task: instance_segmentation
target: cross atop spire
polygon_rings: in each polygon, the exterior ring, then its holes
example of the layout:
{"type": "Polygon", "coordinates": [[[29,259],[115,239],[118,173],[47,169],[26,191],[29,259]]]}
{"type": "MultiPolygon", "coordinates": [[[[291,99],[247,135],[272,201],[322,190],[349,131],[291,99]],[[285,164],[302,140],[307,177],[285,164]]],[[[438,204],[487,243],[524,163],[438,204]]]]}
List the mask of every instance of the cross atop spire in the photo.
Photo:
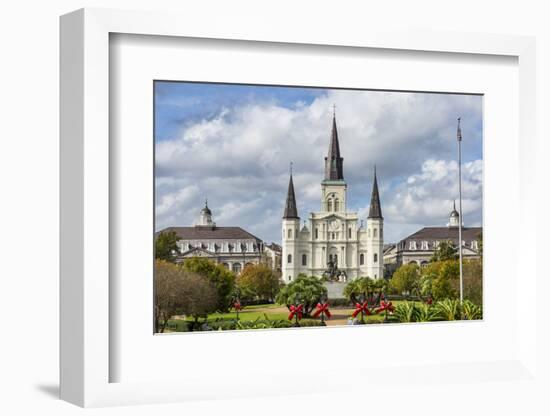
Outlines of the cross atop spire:
{"type": "Polygon", "coordinates": [[[376,165],[374,168],[374,178],[372,192],[370,205],[368,218],[383,219],[382,214],[379,194],[377,182],[376,165]]]}
{"type": "Polygon", "coordinates": [[[340,154],[338,134],[335,116],[335,107],[334,105],[333,121],[330,141],[328,154],[325,158],[325,180],[343,180],[343,159],[340,154]]]}
{"type": "Polygon", "coordinates": [[[461,126],[460,127],[461,117],[458,117],[457,122],[457,141],[462,141],[461,126]]]}

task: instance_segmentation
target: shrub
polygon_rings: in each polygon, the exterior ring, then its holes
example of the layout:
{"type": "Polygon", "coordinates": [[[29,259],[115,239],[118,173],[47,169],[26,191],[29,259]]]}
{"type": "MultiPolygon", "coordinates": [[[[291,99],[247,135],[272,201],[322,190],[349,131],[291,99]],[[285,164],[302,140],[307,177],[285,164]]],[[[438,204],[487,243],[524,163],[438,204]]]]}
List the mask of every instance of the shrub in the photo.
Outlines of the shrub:
{"type": "Polygon", "coordinates": [[[426,303],[422,303],[416,306],[416,322],[426,322],[435,321],[439,320],[439,315],[438,310],[434,307],[430,305],[424,304],[426,303]]]}
{"type": "Polygon", "coordinates": [[[466,320],[475,320],[482,319],[482,309],[469,300],[464,300],[466,301],[463,301],[462,309],[463,315],[466,320]]]}
{"type": "Polygon", "coordinates": [[[460,304],[459,300],[453,299],[446,299],[442,301],[438,301],[435,305],[436,310],[438,314],[438,317],[446,321],[451,321],[455,320],[460,319],[460,304]]]}
{"type": "Polygon", "coordinates": [[[312,276],[308,277],[301,274],[292,282],[282,288],[276,298],[276,303],[287,305],[289,308],[291,304],[295,304],[297,300],[302,304],[305,316],[309,316],[312,311],[321,298],[327,296],[327,289],[317,277],[312,276]]]}
{"type": "Polygon", "coordinates": [[[395,309],[394,314],[396,318],[397,318],[399,322],[415,322],[416,314],[416,310],[415,303],[406,301],[405,302],[398,304],[395,309]]]}

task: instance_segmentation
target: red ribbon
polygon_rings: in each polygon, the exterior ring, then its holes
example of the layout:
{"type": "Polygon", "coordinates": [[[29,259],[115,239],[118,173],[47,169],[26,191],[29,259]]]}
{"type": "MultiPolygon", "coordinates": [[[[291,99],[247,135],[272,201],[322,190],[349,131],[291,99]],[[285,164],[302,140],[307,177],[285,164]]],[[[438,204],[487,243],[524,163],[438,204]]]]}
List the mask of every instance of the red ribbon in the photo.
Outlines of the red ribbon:
{"type": "Polygon", "coordinates": [[[330,308],[329,307],[328,303],[323,303],[325,304],[318,303],[316,307],[317,309],[313,315],[313,317],[317,318],[321,313],[324,313],[326,317],[330,319],[331,318],[331,314],[328,308],[330,308]]]}
{"type": "Polygon", "coordinates": [[[426,304],[429,306],[431,306],[433,302],[432,298],[430,297],[426,300],[426,304]]]}
{"type": "Polygon", "coordinates": [[[376,310],[377,313],[385,311],[387,311],[391,313],[393,313],[395,308],[394,307],[392,304],[392,302],[387,302],[383,301],[380,303],[380,307],[377,309],[376,310]]]}
{"type": "Polygon", "coordinates": [[[237,311],[240,311],[242,308],[241,304],[239,303],[241,302],[235,302],[233,306],[235,307],[233,308],[237,311]]]}
{"type": "Polygon", "coordinates": [[[303,315],[303,305],[301,304],[297,306],[293,305],[290,305],[290,313],[288,317],[289,321],[293,319],[296,314],[298,318],[298,320],[301,320],[303,315]]]}
{"type": "Polygon", "coordinates": [[[368,307],[368,303],[366,300],[363,304],[357,303],[356,304],[356,308],[354,312],[352,313],[352,317],[355,318],[358,314],[362,312],[367,315],[371,315],[371,312],[368,307]]]}

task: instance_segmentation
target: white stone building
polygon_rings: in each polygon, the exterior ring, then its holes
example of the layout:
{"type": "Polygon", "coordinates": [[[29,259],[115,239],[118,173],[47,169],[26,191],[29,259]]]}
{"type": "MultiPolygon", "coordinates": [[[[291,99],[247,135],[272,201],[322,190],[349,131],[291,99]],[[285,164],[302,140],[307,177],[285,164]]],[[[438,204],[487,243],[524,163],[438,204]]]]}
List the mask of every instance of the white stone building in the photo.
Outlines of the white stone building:
{"type": "Polygon", "coordinates": [[[218,227],[212,219],[212,213],[206,202],[200,213],[199,218],[195,225],[191,227],[168,227],[160,232],[166,232],[175,231],[179,239],[177,243],[179,251],[176,262],[184,262],[187,258],[198,257],[205,257],[218,263],[237,274],[241,272],[247,265],[260,263],[263,258],[264,246],[263,241],[240,227],[218,227]]]}
{"type": "Polygon", "coordinates": [[[344,271],[348,279],[366,276],[376,279],[383,277],[384,266],[383,261],[383,222],[375,168],[369,215],[366,228],[361,223],[358,214],[347,210],[347,186],[343,173],[343,158],[340,154],[339,141],[335,117],[333,117],[332,130],[328,154],[325,158],[325,177],[321,183],[320,210],[309,214],[308,222],[301,228],[298,213],[292,176],[291,172],[282,226],[282,278],[286,283],[294,280],[300,273],[321,277],[326,270],[329,261],[336,263],[339,270],[344,271]]]}

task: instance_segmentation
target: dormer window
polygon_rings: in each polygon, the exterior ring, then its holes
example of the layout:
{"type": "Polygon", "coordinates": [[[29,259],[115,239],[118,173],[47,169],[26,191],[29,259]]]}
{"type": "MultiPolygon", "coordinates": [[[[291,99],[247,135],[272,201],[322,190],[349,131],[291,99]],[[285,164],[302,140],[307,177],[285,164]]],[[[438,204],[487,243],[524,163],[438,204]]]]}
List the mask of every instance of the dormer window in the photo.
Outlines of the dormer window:
{"type": "Polygon", "coordinates": [[[420,249],[424,250],[428,250],[429,249],[428,242],[429,241],[422,241],[422,248],[420,249]]]}
{"type": "Polygon", "coordinates": [[[478,242],[475,240],[474,239],[471,243],[471,248],[474,250],[478,250],[478,242]]]}
{"type": "Polygon", "coordinates": [[[410,241],[409,244],[409,250],[417,250],[417,248],[416,241],[410,241]]]}

